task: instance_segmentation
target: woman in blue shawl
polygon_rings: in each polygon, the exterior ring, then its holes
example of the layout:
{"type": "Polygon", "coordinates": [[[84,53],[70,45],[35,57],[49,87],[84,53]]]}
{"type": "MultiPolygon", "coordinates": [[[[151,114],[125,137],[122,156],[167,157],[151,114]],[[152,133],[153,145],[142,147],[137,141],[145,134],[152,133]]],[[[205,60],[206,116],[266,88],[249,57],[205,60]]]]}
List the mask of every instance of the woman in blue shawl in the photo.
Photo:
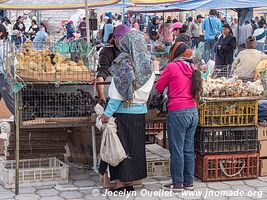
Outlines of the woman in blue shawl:
{"type": "MultiPolygon", "coordinates": [[[[121,53],[114,61],[109,70],[113,77],[109,90],[109,94],[110,100],[101,119],[103,122],[107,122],[109,117],[114,116],[116,120],[118,132],[117,133],[122,145],[123,146],[128,157],[115,167],[110,166],[110,180],[118,180],[118,184],[111,191],[122,191],[124,190],[131,191],[135,189],[129,183],[137,180],[144,179],[147,175],[145,145],[145,115],[147,112],[147,108],[146,104],[155,79],[155,75],[153,71],[153,66],[150,53],[149,54],[143,33],[136,31],[131,31],[120,38],[117,45],[121,53]]],[[[114,34],[116,38],[116,28],[114,34]]]]}

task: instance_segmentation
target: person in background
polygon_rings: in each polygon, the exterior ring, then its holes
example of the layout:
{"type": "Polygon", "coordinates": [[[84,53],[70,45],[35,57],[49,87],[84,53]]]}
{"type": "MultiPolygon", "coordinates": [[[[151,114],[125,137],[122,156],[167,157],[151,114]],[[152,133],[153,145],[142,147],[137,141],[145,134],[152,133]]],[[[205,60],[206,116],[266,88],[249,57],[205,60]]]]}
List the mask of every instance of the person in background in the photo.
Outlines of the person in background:
{"type": "MultiPolygon", "coordinates": [[[[119,49],[117,47],[120,36],[121,37],[129,32],[130,32],[130,28],[128,26],[124,25],[119,25],[119,26],[115,28],[113,36],[114,40],[113,38],[110,42],[111,45],[105,46],[102,48],[99,54],[99,66],[97,70],[97,82],[103,82],[106,80],[110,73],[109,72],[109,68],[114,60],[115,60],[120,53],[119,49]]],[[[106,100],[104,90],[104,85],[99,85],[101,84],[97,85],[97,89],[100,100],[101,100],[106,103],[106,100]]]]}
{"type": "Polygon", "coordinates": [[[222,25],[220,19],[219,19],[216,17],[217,13],[217,11],[213,9],[211,9],[209,13],[209,17],[205,19],[202,25],[202,27],[204,31],[204,40],[205,46],[204,59],[206,63],[211,59],[214,60],[214,50],[216,42],[216,40],[220,33],[222,29],[222,25]]]}
{"type": "Polygon", "coordinates": [[[256,29],[258,28],[258,24],[260,20],[261,19],[257,16],[255,17],[256,29]]]}
{"type": "Polygon", "coordinates": [[[172,20],[170,16],[168,16],[166,22],[161,25],[158,32],[160,36],[161,37],[163,42],[166,47],[170,46],[171,48],[173,40],[173,35],[171,29],[170,29],[172,24],[172,20]]]}
{"type": "Polygon", "coordinates": [[[204,17],[200,16],[202,15],[197,15],[196,20],[193,22],[189,24],[188,31],[190,37],[191,35],[192,43],[192,48],[198,48],[198,45],[200,41],[203,41],[203,37],[202,22],[204,17]]]}
{"type": "Polygon", "coordinates": [[[106,24],[104,25],[103,29],[104,33],[103,40],[104,44],[106,44],[109,36],[112,32],[113,34],[113,31],[114,27],[112,23],[112,19],[108,19],[106,24]]]}
{"type": "Polygon", "coordinates": [[[135,17],[133,24],[133,28],[138,31],[139,31],[139,25],[137,19],[135,17]]]}
{"type": "Polygon", "coordinates": [[[236,18],[234,18],[231,25],[231,28],[234,36],[237,37],[238,33],[238,19],[236,18]]]}
{"type": "Polygon", "coordinates": [[[251,24],[253,31],[254,34],[254,31],[258,28],[258,24],[256,24],[256,21],[252,19],[251,20],[251,24]]]}
{"type": "Polygon", "coordinates": [[[11,37],[13,29],[12,25],[10,21],[7,17],[3,17],[5,18],[2,18],[2,23],[5,27],[7,32],[7,36],[11,37]]]}
{"type": "Polygon", "coordinates": [[[150,38],[151,41],[154,42],[158,40],[159,38],[159,32],[158,34],[159,26],[159,18],[157,17],[153,17],[150,24],[149,25],[148,30],[148,34],[150,38]]]}
{"type": "Polygon", "coordinates": [[[232,72],[233,76],[237,76],[242,79],[251,79],[253,80],[255,76],[255,70],[258,64],[263,60],[267,59],[267,54],[266,56],[263,52],[256,50],[256,38],[253,36],[249,36],[246,41],[246,49],[240,52],[239,53],[232,66],[232,72]]]}
{"type": "Polygon", "coordinates": [[[172,183],[163,185],[163,189],[171,190],[177,192],[187,189],[193,190],[194,174],[194,164],[195,160],[194,149],[194,138],[195,132],[198,122],[198,111],[197,107],[202,91],[202,81],[201,74],[191,59],[193,52],[191,48],[186,43],[180,42],[176,42],[171,48],[169,57],[169,61],[156,84],[156,88],[159,93],[163,93],[166,87],[168,90],[168,96],[169,100],[167,105],[168,109],[167,125],[170,156],[170,168],[172,183]]]}
{"type": "Polygon", "coordinates": [[[26,36],[19,31],[18,30],[14,30],[11,38],[11,41],[17,49],[20,49],[21,45],[25,42],[26,42],[27,39],[26,36]]]}
{"type": "Polygon", "coordinates": [[[78,27],[79,30],[81,34],[81,38],[83,38],[86,42],[87,37],[86,28],[86,17],[83,17],[83,18],[78,27]]]}
{"type": "Polygon", "coordinates": [[[3,99],[6,105],[10,112],[14,115],[15,113],[15,103],[14,98],[15,100],[15,95],[13,91],[12,90],[12,86],[8,83],[7,79],[6,75],[7,76],[9,72],[7,72],[4,66],[5,66],[5,63],[6,59],[11,59],[6,56],[8,56],[7,52],[9,51],[8,46],[5,42],[4,40],[6,39],[7,34],[6,29],[4,25],[0,24],[0,101],[3,97],[3,99]]]}
{"type": "Polygon", "coordinates": [[[192,37],[191,32],[189,29],[189,27],[191,27],[193,23],[193,17],[189,16],[191,17],[188,17],[185,24],[187,25],[188,29],[187,30],[187,34],[191,37],[192,37]]]}
{"type": "MultiPolygon", "coordinates": [[[[224,68],[229,65],[232,65],[234,57],[234,51],[236,47],[236,39],[233,35],[231,28],[229,24],[224,24],[222,28],[222,34],[219,38],[216,44],[215,49],[215,73],[221,70],[225,70],[224,68]]],[[[230,69],[227,68],[229,72],[230,75],[230,69]]]]}
{"type": "Polygon", "coordinates": [[[29,37],[30,35],[30,40],[33,41],[35,37],[37,32],[39,31],[39,28],[36,21],[34,20],[32,20],[32,24],[29,29],[28,31],[29,37]]]}
{"type": "Polygon", "coordinates": [[[238,43],[239,49],[241,49],[241,50],[245,48],[246,40],[249,36],[253,35],[253,29],[250,23],[248,22],[250,21],[246,21],[245,24],[244,24],[241,26],[239,28],[238,43]]]}
{"type": "Polygon", "coordinates": [[[23,17],[21,16],[19,16],[16,23],[15,24],[13,28],[13,30],[17,30],[21,33],[25,33],[26,28],[24,22],[23,17]]]}
{"type": "Polygon", "coordinates": [[[46,32],[45,27],[42,25],[40,25],[40,28],[35,37],[33,41],[34,48],[37,50],[41,50],[45,49],[46,39],[48,35],[46,32]]]}
{"type": "Polygon", "coordinates": [[[183,42],[190,46],[190,47],[192,46],[192,42],[190,36],[186,33],[187,29],[187,26],[186,25],[179,22],[174,23],[171,27],[170,30],[173,34],[175,38],[175,43],[179,42],[183,42]]]}
{"type": "Polygon", "coordinates": [[[118,49],[122,52],[114,61],[109,70],[113,77],[109,90],[109,95],[110,99],[104,113],[100,119],[104,123],[108,121],[111,116],[115,117],[118,131],[117,134],[128,157],[115,167],[109,166],[111,181],[118,180],[117,185],[110,190],[114,192],[123,191],[133,191],[134,189],[131,182],[143,179],[147,177],[146,155],[145,146],[145,128],[146,124],[145,115],[147,112],[147,101],[148,99],[155,80],[155,76],[151,56],[147,48],[147,44],[142,33],[134,30],[129,32],[120,38],[118,44],[118,49]]]}
{"type": "Polygon", "coordinates": [[[264,25],[263,21],[259,21],[258,26],[258,28],[254,31],[253,36],[255,36],[257,42],[257,46],[256,49],[263,52],[267,49],[265,47],[266,37],[267,33],[264,27],[264,25]]]}
{"type": "Polygon", "coordinates": [[[120,26],[118,25],[122,25],[122,15],[118,15],[117,20],[116,22],[115,20],[115,27],[120,26]]]}
{"type": "Polygon", "coordinates": [[[66,36],[68,40],[70,40],[74,38],[75,38],[74,22],[71,20],[67,23],[66,27],[67,33],[67,35],[66,36]]]}
{"type": "Polygon", "coordinates": [[[138,17],[137,21],[139,25],[139,29],[142,33],[144,31],[145,23],[144,18],[145,17],[141,14],[139,18],[138,17]]]}
{"type": "Polygon", "coordinates": [[[101,38],[102,43],[103,42],[104,34],[104,27],[107,22],[108,18],[109,19],[106,15],[103,19],[102,23],[100,25],[99,30],[99,34],[101,38]]]}

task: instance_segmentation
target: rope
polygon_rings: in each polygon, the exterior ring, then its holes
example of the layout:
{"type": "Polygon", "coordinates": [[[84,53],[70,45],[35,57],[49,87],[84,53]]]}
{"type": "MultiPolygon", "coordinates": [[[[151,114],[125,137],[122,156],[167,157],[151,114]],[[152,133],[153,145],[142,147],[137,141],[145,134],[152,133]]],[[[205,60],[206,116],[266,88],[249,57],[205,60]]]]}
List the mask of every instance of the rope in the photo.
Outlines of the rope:
{"type": "MultiPolygon", "coordinates": [[[[222,163],[222,161],[220,161],[219,164],[222,171],[227,177],[234,177],[240,174],[241,174],[241,173],[244,168],[246,164],[244,161],[242,168],[241,166],[241,168],[237,173],[230,175],[227,173],[222,163]]],[[[241,160],[240,164],[242,162],[241,160]]]]}

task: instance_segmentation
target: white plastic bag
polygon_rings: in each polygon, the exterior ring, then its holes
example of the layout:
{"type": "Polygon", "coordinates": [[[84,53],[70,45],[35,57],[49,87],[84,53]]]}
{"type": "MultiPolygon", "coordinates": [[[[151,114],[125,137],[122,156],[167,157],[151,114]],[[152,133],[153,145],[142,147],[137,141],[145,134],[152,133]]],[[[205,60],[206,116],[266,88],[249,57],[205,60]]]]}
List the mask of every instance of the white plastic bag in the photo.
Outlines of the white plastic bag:
{"type": "Polygon", "coordinates": [[[104,124],[103,125],[100,119],[100,113],[101,109],[98,108],[102,107],[98,104],[95,109],[98,115],[99,115],[96,121],[96,126],[99,130],[103,130],[103,134],[101,144],[100,151],[100,155],[101,159],[109,164],[114,167],[116,166],[125,159],[127,158],[126,152],[125,151],[123,147],[117,134],[117,126],[115,122],[115,118],[111,117],[108,122],[108,123],[104,124]]]}

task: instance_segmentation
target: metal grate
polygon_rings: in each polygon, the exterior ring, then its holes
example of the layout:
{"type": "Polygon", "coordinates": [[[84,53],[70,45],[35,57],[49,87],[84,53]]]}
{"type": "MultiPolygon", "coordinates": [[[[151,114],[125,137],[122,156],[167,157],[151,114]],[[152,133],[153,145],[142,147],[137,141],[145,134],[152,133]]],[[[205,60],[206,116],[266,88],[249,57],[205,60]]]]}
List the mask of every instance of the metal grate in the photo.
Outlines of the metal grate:
{"type": "Polygon", "coordinates": [[[61,85],[57,87],[52,84],[29,84],[22,92],[22,117],[23,121],[26,121],[26,124],[29,125],[37,123],[43,123],[54,122],[63,123],[67,121],[73,121],[78,120],[74,118],[90,117],[94,111],[94,107],[98,101],[91,95],[93,88],[89,85],[61,85]]]}
{"type": "Polygon", "coordinates": [[[256,153],[258,149],[258,132],[257,127],[235,127],[215,128],[217,129],[211,128],[204,128],[198,127],[196,131],[195,138],[195,151],[199,154],[204,155],[215,154],[236,153],[251,152],[256,153]]]}

